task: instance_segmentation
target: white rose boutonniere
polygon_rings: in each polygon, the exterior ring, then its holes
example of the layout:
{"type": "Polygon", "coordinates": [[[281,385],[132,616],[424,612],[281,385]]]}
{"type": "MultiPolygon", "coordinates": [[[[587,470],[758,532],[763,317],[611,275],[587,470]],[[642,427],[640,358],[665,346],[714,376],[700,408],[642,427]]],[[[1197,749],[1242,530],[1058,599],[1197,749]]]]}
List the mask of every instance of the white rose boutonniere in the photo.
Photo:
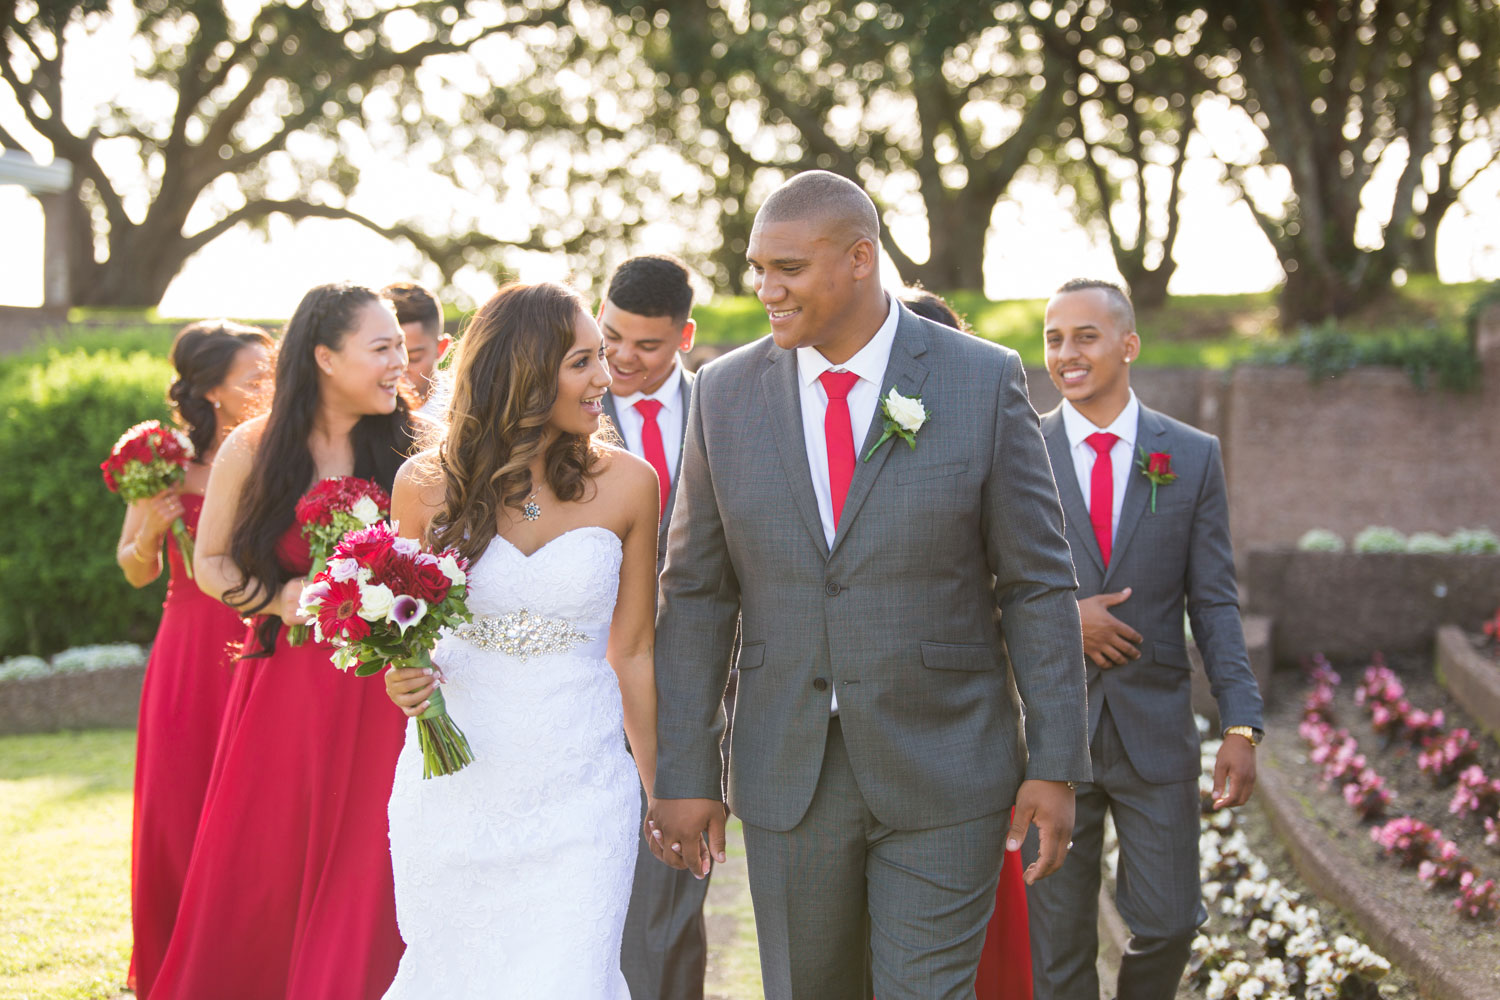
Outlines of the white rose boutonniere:
{"type": "Polygon", "coordinates": [[[881,403],[881,411],[884,421],[883,433],[862,459],[867,462],[873,454],[885,441],[894,436],[904,439],[913,450],[916,446],[915,437],[931,415],[919,397],[904,396],[893,386],[881,403]]]}

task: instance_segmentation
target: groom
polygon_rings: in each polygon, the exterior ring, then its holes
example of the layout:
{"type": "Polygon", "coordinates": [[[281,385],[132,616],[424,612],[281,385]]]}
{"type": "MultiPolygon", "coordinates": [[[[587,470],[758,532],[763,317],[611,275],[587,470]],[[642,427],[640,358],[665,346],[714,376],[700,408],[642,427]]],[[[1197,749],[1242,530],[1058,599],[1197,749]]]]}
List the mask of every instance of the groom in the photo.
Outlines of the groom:
{"type": "Polygon", "coordinates": [[[769,197],[756,216],[747,254],[773,333],[700,371],[689,421],[662,585],[655,654],[659,697],[656,797],[646,825],[654,852],[670,865],[706,875],[711,856],[723,861],[725,810],[720,798],[721,704],[738,613],[744,621],[727,798],[743,824],[766,996],[775,999],[960,998],[971,993],[1004,850],[1036,823],[1043,849],[1026,878],[1043,878],[1062,864],[1073,822],[1073,782],[1088,780],[1081,631],[1058,495],[1016,353],[914,316],[880,285],[878,215],[862,189],[835,174],[815,171],[796,175],[769,197]],[[998,604],[1014,670],[1005,669],[994,612],[998,604]],[[888,435],[892,413],[913,443],[888,435]]]}

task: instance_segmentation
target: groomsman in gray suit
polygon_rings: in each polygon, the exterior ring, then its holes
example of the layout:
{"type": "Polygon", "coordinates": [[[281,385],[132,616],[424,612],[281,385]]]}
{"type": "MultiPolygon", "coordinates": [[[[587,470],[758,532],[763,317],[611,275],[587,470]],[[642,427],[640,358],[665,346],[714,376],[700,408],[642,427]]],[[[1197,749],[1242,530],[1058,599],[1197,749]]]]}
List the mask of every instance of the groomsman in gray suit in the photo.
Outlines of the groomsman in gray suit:
{"type": "MultiPolygon", "coordinates": [[[[1064,400],[1040,422],[1066,513],[1067,534],[1080,579],[1078,594],[1087,659],[1088,707],[1093,779],[1079,786],[1072,850],[1057,876],[1028,890],[1036,1000],[1097,1000],[1097,913],[1104,816],[1112,813],[1120,844],[1116,899],[1132,937],[1119,969],[1120,1000],[1169,1000],[1176,994],[1196,928],[1205,918],[1199,883],[1199,738],[1190,707],[1190,668],[1182,630],[1185,607],[1218,704],[1224,737],[1213,775],[1214,807],[1240,806],[1249,799],[1255,780],[1255,746],[1261,737],[1262,703],[1244,645],[1228,523],[1225,483],[1218,439],[1142,406],[1130,386],[1129,367],[1141,351],[1132,307],[1124,289],[1104,281],[1078,280],[1065,284],[1047,305],[1044,327],[1046,368],[1064,400]]],[[[1038,845],[1028,841],[1022,856],[1034,856],[1038,845]]]]}
{"type": "Polygon", "coordinates": [[[764,201],[752,229],[747,255],[772,334],[701,368],[688,425],[657,623],[658,768],[647,830],[659,858],[699,874],[723,857],[725,810],[720,798],[723,695],[738,615],[743,619],[727,803],[742,820],[765,992],[776,1000],[880,1000],[970,998],[1007,838],[1018,843],[1033,822],[1040,828],[1041,855],[1026,873],[1034,881],[1059,867],[1072,829],[1073,783],[1088,779],[1081,628],[1059,501],[1016,353],[912,315],[881,287],[879,216],[862,189],[837,175],[816,170],[795,176],[764,201]],[[997,604],[1014,668],[1005,667],[997,604]]]}
{"type": "MultiPolygon", "coordinates": [[[[683,439],[694,377],[683,368],[679,356],[692,348],[696,325],[690,317],[694,295],[686,268],[672,257],[653,255],[628,259],[614,272],[598,317],[613,382],[605,398],[605,410],[629,451],[646,459],[655,468],[661,486],[662,516],[658,548],[658,567],[660,571],[677,483],[683,439]]],[[[640,843],[633,888],[622,941],[621,965],[633,1000],[702,1000],[707,951],[703,906],[708,880],[696,880],[686,871],[669,869],[654,860],[643,839],[640,843]]]]}

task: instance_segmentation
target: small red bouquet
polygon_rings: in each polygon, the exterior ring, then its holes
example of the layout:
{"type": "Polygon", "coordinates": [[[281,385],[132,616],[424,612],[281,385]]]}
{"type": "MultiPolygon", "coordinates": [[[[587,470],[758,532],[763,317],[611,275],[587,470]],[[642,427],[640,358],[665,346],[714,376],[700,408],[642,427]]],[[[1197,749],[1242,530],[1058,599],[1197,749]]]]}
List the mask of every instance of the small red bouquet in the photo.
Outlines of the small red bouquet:
{"type": "MultiPolygon", "coordinates": [[[[432,668],[430,653],[442,630],[472,620],[466,602],[468,562],[453,549],[431,552],[412,539],[397,537],[396,528],[385,522],[349,532],[335,547],[324,570],[302,592],[299,612],[311,618],[318,639],[337,646],[332,663],[341,670],[353,669],[357,676],[369,676],[389,666],[432,668]]],[[[426,778],[454,773],[474,760],[466,739],[448,715],[440,687],[431,696],[429,709],[418,718],[418,733],[426,778]]]]}
{"type": "MultiPolygon", "coordinates": [[[[295,511],[295,518],[308,545],[312,563],[307,579],[313,580],[324,570],[332,553],[339,542],[348,532],[369,526],[385,519],[389,515],[390,497],[379,485],[359,477],[345,476],[321,480],[298,501],[295,511]]],[[[307,640],[308,626],[294,625],[289,631],[288,640],[291,645],[300,646],[307,640]]]]}
{"type": "MultiPolygon", "coordinates": [[[[100,466],[106,486],[128,503],[149,498],[182,482],[188,465],[194,457],[194,447],[187,436],[153,419],[134,425],[120,437],[107,460],[100,466]]],[[[182,519],[176,518],[170,528],[178,543],[188,577],[193,578],[193,542],[182,519]]]]}

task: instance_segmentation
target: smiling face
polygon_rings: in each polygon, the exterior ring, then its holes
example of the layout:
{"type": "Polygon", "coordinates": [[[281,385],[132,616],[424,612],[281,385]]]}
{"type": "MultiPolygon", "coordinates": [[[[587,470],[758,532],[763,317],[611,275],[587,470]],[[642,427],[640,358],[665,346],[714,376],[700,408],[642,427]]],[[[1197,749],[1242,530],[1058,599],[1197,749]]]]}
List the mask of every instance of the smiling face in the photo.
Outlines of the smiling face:
{"type": "Polygon", "coordinates": [[[268,404],[273,373],[270,352],[260,344],[248,343],[238,350],[221,383],[204,394],[204,398],[216,405],[220,428],[231,428],[264,411],[268,404]]]}
{"type": "Polygon", "coordinates": [[[363,415],[368,414],[390,413],[396,408],[399,389],[406,366],[405,340],[389,302],[378,300],[360,307],[354,326],[346,333],[336,350],[320,345],[314,350],[322,376],[323,399],[346,412],[363,415]]]}
{"type": "Polygon", "coordinates": [[[439,364],[451,342],[449,336],[432,334],[423,322],[414,321],[401,325],[408,359],[406,373],[408,383],[424,400],[430,391],[439,364]]]}
{"type": "Polygon", "coordinates": [[[833,221],[814,218],[795,218],[773,222],[757,221],[750,237],[747,254],[756,294],[768,312],[774,343],[783,348],[816,347],[833,363],[847,361],[875,331],[865,328],[863,310],[855,308],[867,283],[878,282],[876,249],[867,237],[848,238],[848,231],[833,221]]]}
{"type": "Polygon", "coordinates": [[[676,364],[678,352],[691,350],[696,324],[690,319],[681,324],[669,316],[648,317],[629,312],[606,299],[601,308],[598,323],[603,335],[610,373],[614,380],[610,390],[617,396],[625,397],[640,393],[654,393],[666,381],[676,364]]]}
{"type": "Polygon", "coordinates": [[[603,398],[612,381],[605,355],[605,344],[598,325],[585,311],[579,310],[574,326],[574,342],[565,355],[558,373],[557,396],[548,418],[548,427],[555,432],[566,434],[591,435],[598,429],[603,412],[603,398]]]}
{"type": "Polygon", "coordinates": [[[1122,319],[1108,292],[1096,287],[1057,294],[1049,301],[1044,320],[1045,362],[1050,378],[1063,397],[1098,426],[1108,426],[1129,401],[1129,362],[1139,354],[1139,336],[1122,319]]]}

